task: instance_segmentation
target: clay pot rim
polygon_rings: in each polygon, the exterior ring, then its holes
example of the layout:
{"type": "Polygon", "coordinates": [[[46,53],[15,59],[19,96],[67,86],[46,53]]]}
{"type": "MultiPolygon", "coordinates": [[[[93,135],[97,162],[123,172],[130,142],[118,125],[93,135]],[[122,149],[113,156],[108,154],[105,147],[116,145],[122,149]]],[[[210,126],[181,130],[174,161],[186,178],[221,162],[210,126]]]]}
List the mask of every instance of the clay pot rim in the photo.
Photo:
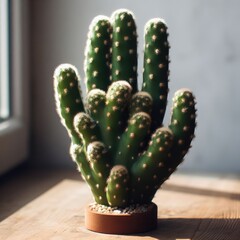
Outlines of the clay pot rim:
{"type": "MultiPolygon", "coordinates": [[[[120,213],[112,212],[113,213],[104,212],[100,212],[94,209],[89,209],[90,211],[95,212],[99,214],[110,215],[125,215],[123,216],[127,215],[131,216],[137,214],[135,215],[140,214],[145,214],[143,213],[147,214],[147,213],[150,209],[151,208],[153,207],[154,203],[150,202],[152,203],[146,204],[139,204],[140,207],[143,206],[149,205],[147,206],[147,210],[145,211],[140,212],[126,213],[122,213],[124,212],[120,213]]],[[[125,209],[129,207],[130,206],[127,206],[119,208],[120,209],[125,209]]],[[[91,204],[89,204],[85,206],[87,207],[85,208],[90,208],[91,206],[91,204]]],[[[103,206],[107,207],[104,205],[103,205],[103,206]]],[[[114,208],[113,206],[112,208],[114,208]]],[[[118,210],[117,208],[116,210],[118,210]]]]}
{"type": "Polygon", "coordinates": [[[85,225],[87,229],[96,232],[104,233],[109,234],[130,234],[141,233],[153,230],[157,227],[157,205],[151,202],[147,208],[147,211],[142,212],[128,213],[109,213],[99,212],[94,209],[90,209],[90,203],[85,209],[85,225]]]}

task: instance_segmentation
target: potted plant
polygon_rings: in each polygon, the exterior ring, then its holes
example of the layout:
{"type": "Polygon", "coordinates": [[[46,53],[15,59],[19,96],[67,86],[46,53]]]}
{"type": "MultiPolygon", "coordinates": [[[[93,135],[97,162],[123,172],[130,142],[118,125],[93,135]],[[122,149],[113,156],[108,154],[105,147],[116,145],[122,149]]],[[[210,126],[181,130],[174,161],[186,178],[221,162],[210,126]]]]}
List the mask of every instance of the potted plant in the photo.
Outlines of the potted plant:
{"type": "Polygon", "coordinates": [[[110,18],[103,16],[98,16],[91,22],[86,46],[84,67],[87,93],[85,104],[83,102],[79,83],[80,79],[76,68],[69,64],[62,64],[55,69],[54,76],[54,84],[56,104],[62,123],[66,128],[71,139],[70,153],[78,168],[83,178],[89,185],[95,201],[86,208],[86,227],[94,231],[108,233],[124,234],[142,232],[154,229],[157,225],[157,207],[152,201],[156,192],[175,170],[182,161],[191,145],[196,124],[195,98],[189,89],[181,89],[176,92],[173,98],[171,120],[167,128],[162,125],[167,103],[169,67],[169,48],[167,28],[165,21],[159,18],[149,20],[145,27],[143,79],[142,87],[138,87],[137,76],[137,37],[136,26],[133,15],[129,10],[121,9],[114,12],[110,18]]]}

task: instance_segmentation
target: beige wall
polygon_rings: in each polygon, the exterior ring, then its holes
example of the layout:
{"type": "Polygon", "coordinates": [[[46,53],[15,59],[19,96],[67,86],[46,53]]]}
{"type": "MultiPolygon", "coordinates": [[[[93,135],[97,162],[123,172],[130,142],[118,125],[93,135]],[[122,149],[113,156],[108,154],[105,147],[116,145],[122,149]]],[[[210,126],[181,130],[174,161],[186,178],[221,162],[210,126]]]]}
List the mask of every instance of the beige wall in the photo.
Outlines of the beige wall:
{"type": "Polygon", "coordinates": [[[87,32],[89,23],[94,16],[99,14],[110,15],[112,11],[118,8],[127,8],[133,11],[136,17],[139,36],[139,48],[140,60],[142,59],[143,33],[144,23],[149,19],[155,17],[164,17],[169,26],[171,49],[171,69],[169,102],[174,91],[181,87],[189,87],[194,91],[198,101],[198,127],[192,149],[181,168],[186,170],[221,171],[240,171],[240,129],[239,125],[240,119],[240,96],[239,92],[240,86],[240,30],[239,26],[240,20],[239,10],[240,2],[236,0],[224,1],[217,0],[209,1],[174,0],[168,1],[151,0],[145,1],[134,0],[130,1],[126,0],[119,1],[103,0],[99,1],[93,0],[84,1],[76,0],[31,0],[31,27],[32,41],[31,45],[32,75],[31,81],[33,102],[32,103],[33,120],[32,143],[32,155],[36,164],[45,164],[59,166],[74,166],[68,154],[69,142],[65,129],[61,126],[55,110],[52,79],[54,69],[59,63],[68,62],[77,66],[83,79],[83,55],[87,32]]]}

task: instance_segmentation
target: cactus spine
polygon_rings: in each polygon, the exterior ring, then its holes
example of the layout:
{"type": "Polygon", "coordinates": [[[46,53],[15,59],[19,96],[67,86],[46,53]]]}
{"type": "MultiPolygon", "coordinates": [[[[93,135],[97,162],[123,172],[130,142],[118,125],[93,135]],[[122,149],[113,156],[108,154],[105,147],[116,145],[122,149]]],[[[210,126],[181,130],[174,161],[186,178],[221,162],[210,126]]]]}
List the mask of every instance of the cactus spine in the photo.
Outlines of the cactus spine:
{"type": "Polygon", "coordinates": [[[130,11],[121,9],[113,13],[110,19],[104,16],[97,16],[90,25],[86,47],[84,67],[86,76],[87,94],[85,108],[82,100],[78,74],[76,68],[69,64],[60,65],[54,72],[54,83],[57,111],[72,140],[70,151],[71,155],[83,177],[90,187],[96,202],[102,204],[114,207],[123,207],[133,203],[150,203],[156,192],[164,181],[174,172],[183,159],[191,145],[196,124],[195,98],[189,89],[180,89],[174,94],[171,121],[168,127],[163,127],[162,123],[166,108],[168,91],[168,79],[169,49],[167,27],[163,19],[152,19],[146,24],[145,35],[143,84],[141,89],[138,93],[137,80],[137,41],[136,26],[133,15],[130,11]]]}

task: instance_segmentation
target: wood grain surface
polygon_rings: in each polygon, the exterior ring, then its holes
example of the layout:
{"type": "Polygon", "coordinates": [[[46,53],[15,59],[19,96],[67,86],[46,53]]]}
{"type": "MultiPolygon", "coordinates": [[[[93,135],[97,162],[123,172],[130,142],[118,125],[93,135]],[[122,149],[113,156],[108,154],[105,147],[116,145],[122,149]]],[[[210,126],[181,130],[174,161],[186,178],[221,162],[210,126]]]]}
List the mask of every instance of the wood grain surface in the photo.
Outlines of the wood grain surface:
{"type": "Polygon", "coordinates": [[[239,178],[233,176],[219,175],[218,176],[182,174],[174,174],[171,178],[156,195],[154,201],[158,206],[158,229],[154,231],[144,234],[123,236],[99,234],[86,230],[84,226],[84,209],[87,204],[93,201],[88,186],[78,178],[75,174],[53,171],[46,174],[40,174],[31,172],[22,176],[0,182],[0,240],[33,240],[92,239],[96,240],[121,239],[129,239],[133,240],[138,239],[184,240],[188,239],[199,240],[240,240],[240,182],[239,178]]]}

